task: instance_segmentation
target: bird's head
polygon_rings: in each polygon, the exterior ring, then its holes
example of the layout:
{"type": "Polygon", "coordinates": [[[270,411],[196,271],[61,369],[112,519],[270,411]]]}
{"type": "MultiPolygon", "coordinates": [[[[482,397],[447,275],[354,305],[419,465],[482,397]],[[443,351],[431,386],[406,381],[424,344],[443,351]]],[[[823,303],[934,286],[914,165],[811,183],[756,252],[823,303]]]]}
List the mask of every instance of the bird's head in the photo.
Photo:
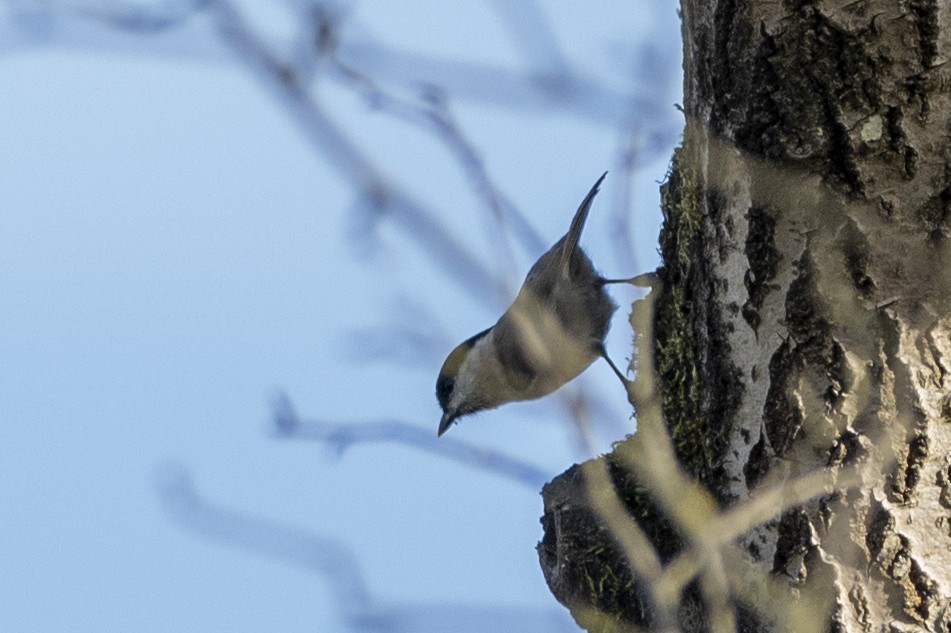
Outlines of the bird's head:
{"type": "Polygon", "coordinates": [[[471,380],[469,374],[475,370],[466,363],[477,342],[491,332],[491,327],[458,345],[448,356],[441,369],[436,384],[436,395],[443,412],[438,431],[439,437],[461,416],[486,408],[478,394],[477,381],[471,380]]]}

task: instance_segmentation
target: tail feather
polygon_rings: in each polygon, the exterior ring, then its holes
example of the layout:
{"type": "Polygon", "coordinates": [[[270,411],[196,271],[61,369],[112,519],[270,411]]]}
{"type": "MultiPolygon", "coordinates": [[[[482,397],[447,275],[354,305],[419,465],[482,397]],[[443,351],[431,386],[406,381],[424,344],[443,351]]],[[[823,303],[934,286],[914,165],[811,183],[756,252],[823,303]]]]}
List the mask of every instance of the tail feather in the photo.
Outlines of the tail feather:
{"type": "Polygon", "coordinates": [[[562,270],[568,273],[570,263],[577,247],[593,200],[599,191],[599,188],[607,173],[606,171],[596,182],[580,205],[564,238],[564,246],[562,252],[562,270]]]}

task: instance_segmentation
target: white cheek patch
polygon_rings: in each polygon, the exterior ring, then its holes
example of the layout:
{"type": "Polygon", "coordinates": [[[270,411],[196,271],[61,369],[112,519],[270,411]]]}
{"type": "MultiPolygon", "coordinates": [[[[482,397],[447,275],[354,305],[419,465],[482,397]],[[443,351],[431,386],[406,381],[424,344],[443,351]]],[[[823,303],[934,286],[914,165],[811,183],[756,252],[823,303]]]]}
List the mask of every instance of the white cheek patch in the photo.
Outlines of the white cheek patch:
{"type": "Polygon", "coordinates": [[[493,408],[507,401],[525,399],[524,395],[507,383],[505,371],[501,365],[495,351],[493,338],[491,334],[477,341],[461,365],[451,400],[453,409],[466,411],[493,408]]]}

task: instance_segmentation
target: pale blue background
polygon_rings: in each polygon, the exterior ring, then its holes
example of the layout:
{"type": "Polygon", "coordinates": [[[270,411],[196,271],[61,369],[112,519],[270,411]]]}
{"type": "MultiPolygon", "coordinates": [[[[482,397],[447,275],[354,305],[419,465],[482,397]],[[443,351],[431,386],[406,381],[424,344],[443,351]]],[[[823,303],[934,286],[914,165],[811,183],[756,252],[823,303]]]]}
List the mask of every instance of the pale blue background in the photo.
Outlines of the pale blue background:
{"type": "MultiPolygon", "coordinates": [[[[201,537],[178,526],[160,503],[159,483],[184,468],[204,499],[345,543],[353,549],[375,601],[413,606],[428,618],[469,603],[472,631],[503,630],[484,606],[500,605],[561,615],[541,576],[534,547],[541,536],[538,491],[406,446],[381,443],[352,447],[339,460],[319,444],[274,438],[267,398],[285,390],[302,416],[345,423],[399,418],[435,433],[439,415],[432,384],[450,346],[493,323],[505,298],[473,296],[422,253],[426,247],[383,218],[373,236],[359,235],[360,212],[351,187],[304,139],[273,94],[216,42],[211,26],[192,20],[187,35],[77,31],[78,37],[15,37],[9,19],[19,2],[0,7],[0,563],[0,631],[346,631],[326,578],[288,562],[201,537]],[[418,328],[436,342],[409,362],[373,356],[377,336],[405,327],[418,328]]],[[[632,194],[635,228],[628,236],[638,261],[622,261],[611,244],[611,209],[621,202],[618,125],[610,120],[480,101],[477,94],[451,102],[461,125],[486,162],[489,173],[550,244],[562,236],[577,204],[603,170],[611,170],[582,242],[607,276],[631,275],[656,266],[658,186],[679,133],[680,47],[675,4],[638,2],[581,3],[553,1],[540,3],[567,58],[583,75],[657,106],[642,113],[645,149],[632,194]]],[[[536,254],[519,249],[515,270],[493,268],[486,213],[443,145],[419,129],[372,111],[340,85],[329,83],[320,92],[331,114],[375,161],[430,208],[497,273],[518,282],[536,254]]],[[[488,2],[362,2],[349,4],[348,33],[406,50],[519,71],[526,61],[488,2]]],[[[555,475],[586,456],[555,396],[463,420],[450,436],[502,449],[555,475]]],[[[605,363],[597,363],[580,382],[600,399],[597,448],[603,450],[633,428],[623,393],[605,363]]],[[[630,355],[627,315],[634,290],[616,288],[620,308],[610,339],[611,354],[621,363],[630,355]]],[[[280,3],[252,3],[258,25],[280,44],[290,25],[280,3]]]]}

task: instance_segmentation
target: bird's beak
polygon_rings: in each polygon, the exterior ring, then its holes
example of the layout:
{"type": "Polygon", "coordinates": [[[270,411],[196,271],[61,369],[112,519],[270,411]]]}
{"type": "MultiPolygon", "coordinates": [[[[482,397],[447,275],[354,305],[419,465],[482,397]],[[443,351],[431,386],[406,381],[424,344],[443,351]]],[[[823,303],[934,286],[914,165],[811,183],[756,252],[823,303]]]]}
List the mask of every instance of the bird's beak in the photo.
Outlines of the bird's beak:
{"type": "Polygon", "coordinates": [[[454,422],[457,416],[451,414],[447,412],[443,414],[440,423],[437,434],[437,438],[438,437],[442,436],[454,422]]]}

